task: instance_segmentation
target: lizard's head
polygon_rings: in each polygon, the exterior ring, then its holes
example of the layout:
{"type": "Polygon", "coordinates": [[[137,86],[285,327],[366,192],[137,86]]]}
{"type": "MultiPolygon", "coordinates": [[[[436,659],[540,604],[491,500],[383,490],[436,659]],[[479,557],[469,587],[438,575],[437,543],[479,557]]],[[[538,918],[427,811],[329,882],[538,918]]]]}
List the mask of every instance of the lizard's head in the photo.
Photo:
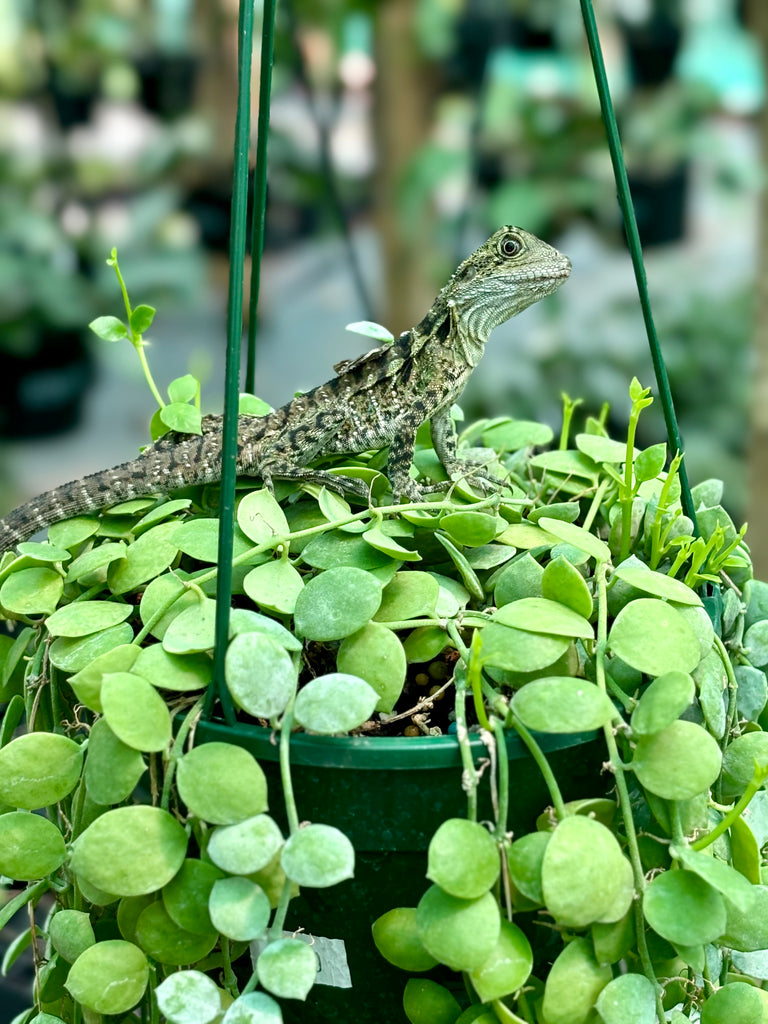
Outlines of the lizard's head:
{"type": "Polygon", "coordinates": [[[513,226],[506,226],[494,233],[487,242],[461,263],[439,297],[452,309],[451,319],[457,328],[465,347],[467,341],[472,348],[484,345],[493,329],[531,304],[555,291],[570,275],[571,261],[555,249],[528,232],[513,226]]]}

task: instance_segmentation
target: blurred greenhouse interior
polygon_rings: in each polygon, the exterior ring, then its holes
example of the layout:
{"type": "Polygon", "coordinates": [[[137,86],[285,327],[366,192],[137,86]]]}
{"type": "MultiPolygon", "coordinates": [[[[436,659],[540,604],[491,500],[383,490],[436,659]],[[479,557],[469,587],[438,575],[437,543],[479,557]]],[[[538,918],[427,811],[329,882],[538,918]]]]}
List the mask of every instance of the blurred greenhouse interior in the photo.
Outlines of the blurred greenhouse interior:
{"type": "MultiPolygon", "coordinates": [[[[504,414],[559,423],[562,392],[584,399],[583,411],[597,412],[609,401],[614,428],[626,422],[629,379],[654,382],[577,0],[279,0],[269,150],[267,230],[258,321],[257,392],[275,406],[332,375],[331,364],[365,350],[367,340],[343,330],[350,321],[373,318],[397,333],[419,320],[455,263],[502,223],[515,223],[542,236],[573,258],[573,278],[559,293],[496,331],[463,399],[466,416],[504,414]]],[[[158,306],[148,357],[160,385],[190,370],[204,379],[204,411],[219,411],[222,402],[229,202],[236,89],[237,0],[0,0],[0,183],[1,511],[60,482],[129,459],[146,440],[154,404],[130,344],[100,342],[86,327],[95,316],[123,312],[119,287],[105,260],[114,245],[133,302],[158,306]]],[[[600,0],[595,4],[645,252],[651,295],[694,482],[714,475],[726,481],[726,503],[736,518],[748,518],[758,574],[768,573],[768,344],[768,267],[768,215],[762,188],[768,137],[763,65],[768,46],[768,6],[764,0],[600,0]]],[[[641,444],[664,439],[662,415],[655,405],[645,419],[641,444]]]]}

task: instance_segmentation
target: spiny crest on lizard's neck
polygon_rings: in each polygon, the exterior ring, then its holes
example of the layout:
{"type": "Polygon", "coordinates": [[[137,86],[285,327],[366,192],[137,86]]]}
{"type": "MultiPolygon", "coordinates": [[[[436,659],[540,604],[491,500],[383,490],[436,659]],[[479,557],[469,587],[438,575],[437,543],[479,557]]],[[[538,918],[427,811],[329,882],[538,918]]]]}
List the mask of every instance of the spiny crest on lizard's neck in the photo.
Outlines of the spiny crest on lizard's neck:
{"type": "Polygon", "coordinates": [[[459,355],[471,366],[477,365],[492,330],[533,303],[556,290],[570,275],[571,261],[555,249],[528,232],[513,226],[506,226],[496,232],[460,265],[437,297],[430,310],[413,331],[425,338],[435,338],[456,348],[459,355]]]}

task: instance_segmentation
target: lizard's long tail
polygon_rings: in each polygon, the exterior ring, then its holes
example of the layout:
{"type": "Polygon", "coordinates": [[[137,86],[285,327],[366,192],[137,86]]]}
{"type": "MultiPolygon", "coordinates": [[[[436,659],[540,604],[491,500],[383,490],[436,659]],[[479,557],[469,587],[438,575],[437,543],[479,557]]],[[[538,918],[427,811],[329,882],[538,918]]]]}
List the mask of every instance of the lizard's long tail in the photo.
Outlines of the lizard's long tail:
{"type": "Polygon", "coordinates": [[[176,488],[217,480],[220,476],[220,446],[203,435],[177,443],[160,442],[136,459],[59,486],[34,498],[10,512],[5,518],[0,519],[0,553],[11,549],[40,530],[69,517],[102,509],[110,505],[137,497],[165,494],[176,488]]]}

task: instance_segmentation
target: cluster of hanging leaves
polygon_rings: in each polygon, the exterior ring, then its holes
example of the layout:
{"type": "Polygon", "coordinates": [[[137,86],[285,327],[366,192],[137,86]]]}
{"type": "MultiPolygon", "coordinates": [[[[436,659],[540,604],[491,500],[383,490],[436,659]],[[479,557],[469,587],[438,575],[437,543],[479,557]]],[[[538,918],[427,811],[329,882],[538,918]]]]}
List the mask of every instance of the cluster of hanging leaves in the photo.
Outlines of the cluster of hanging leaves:
{"type": "MultiPolygon", "coordinates": [[[[705,1023],[745,1019],[760,990],[731,978],[768,979],[761,849],[768,836],[768,805],[754,766],[768,764],[764,727],[768,654],[768,587],[752,580],[749,558],[711,480],[696,489],[701,537],[681,512],[675,473],[664,473],[665,446],[629,453],[593,419],[574,444],[546,450],[553,432],[542,424],[505,419],[484,422],[464,432],[508,481],[497,502],[481,501],[464,485],[451,487],[450,499],[379,512],[310,486],[242,487],[237,509],[230,636],[225,661],[225,689],[243,724],[277,726],[287,709],[304,730],[329,735],[386,729],[393,714],[428,730],[433,700],[425,686],[465,668],[467,649],[477,652],[485,679],[525,727],[543,734],[617,729],[642,839],[643,870],[653,874],[642,904],[649,956],[680,1021],[702,1003],[705,1023]],[[597,568],[607,567],[609,696],[595,684],[597,568]],[[688,841],[709,831],[748,790],[750,809],[703,852],[688,841]],[[728,574],[717,621],[722,644],[693,586],[728,574]]],[[[16,635],[0,637],[0,699],[8,703],[0,728],[0,874],[28,886],[0,912],[0,923],[49,889],[55,892],[53,911],[36,933],[41,957],[34,1010],[19,1020],[71,1024],[81,1009],[122,1019],[152,996],[170,1024],[272,1024],[281,1020],[278,998],[306,999],[314,981],[317,958],[306,942],[269,931],[274,909],[287,888],[329,886],[353,875],[355,853],[341,832],[316,822],[285,836],[268,811],[265,775],[253,755],[232,743],[185,745],[174,741],[174,720],[199,700],[211,681],[218,538],[214,488],[162,499],[142,498],[52,526],[45,542],[26,542],[0,562],[0,611],[18,624],[16,635]],[[243,995],[231,965],[254,959],[256,987],[243,995]]],[[[532,1020],[578,1024],[597,1012],[606,1024],[654,1020],[656,991],[639,964],[635,884],[616,803],[607,799],[574,805],[561,821],[545,814],[537,831],[500,844],[476,822],[450,819],[429,846],[429,887],[418,907],[394,909],[375,924],[374,939],[387,959],[411,972],[429,971],[437,962],[465,974],[483,1014],[467,1017],[451,993],[427,976],[407,982],[404,1005],[412,1024],[532,1020]],[[560,950],[546,980],[521,920],[542,912],[561,935],[560,950]],[[500,869],[511,885],[511,916],[498,898],[500,869]]],[[[381,452],[333,466],[333,470],[364,479],[377,497],[387,492],[381,452]]],[[[422,475],[446,480],[424,432],[414,460],[422,475]]],[[[6,959],[6,968],[33,940],[25,931],[6,959]]]]}

